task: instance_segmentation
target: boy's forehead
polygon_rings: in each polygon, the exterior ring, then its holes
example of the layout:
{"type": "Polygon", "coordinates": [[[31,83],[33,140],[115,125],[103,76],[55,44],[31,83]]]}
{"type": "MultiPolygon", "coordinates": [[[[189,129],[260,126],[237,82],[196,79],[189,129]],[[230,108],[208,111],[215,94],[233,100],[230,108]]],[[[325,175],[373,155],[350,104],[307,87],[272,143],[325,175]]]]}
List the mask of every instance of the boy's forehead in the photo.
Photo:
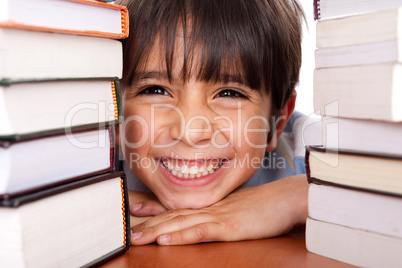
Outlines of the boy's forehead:
{"type": "Polygon", "coordinates": [[[236,83],[246,85],[245,73],[241,71],[243,67],[241,66],[240,61],[232,58],[231,64],[221,64],[219,67],[219,75],[208,79],[203,74],[205,66],[206,55],[199,46],[195,46],[190,50],[185,51],[186,45],[182,34],[175,37],[177,37],[173,51],[170,51],[160,40],[159,36],[157,36],[147,55],[142,57],[135,72],[136,79],[157,78],[176,80],[174,81],[199,80],[206,82],[223,82],[221,81],[236,83]],[[167,55],[172,55],[170,65],[167,59],[167,55]],[[171,72],[169,76],[168,70],[171,72]]]}
{"type": "MultiPolygon", "coordinates": [[[[184,66],[186,59],[184,48],[185,44],[183,36],[176,36],[175,45],[173,51],[172,51],[163,43],[158,34],[154,41],[148,54],[142,57],[138,66],[137,70],[141,72],[142,71],[148,71],[152,70],[153,72],[166,73],[168,68],[172,71],[172,74],[179,75],[184,66]],[[170,66],[168,66],[167,59],[167,55],[172,56],[170,66]]],[[[197,51],[191,52],[194,56],[192,60],[192,65],[197,63],[199,57],[197,51]]]]}

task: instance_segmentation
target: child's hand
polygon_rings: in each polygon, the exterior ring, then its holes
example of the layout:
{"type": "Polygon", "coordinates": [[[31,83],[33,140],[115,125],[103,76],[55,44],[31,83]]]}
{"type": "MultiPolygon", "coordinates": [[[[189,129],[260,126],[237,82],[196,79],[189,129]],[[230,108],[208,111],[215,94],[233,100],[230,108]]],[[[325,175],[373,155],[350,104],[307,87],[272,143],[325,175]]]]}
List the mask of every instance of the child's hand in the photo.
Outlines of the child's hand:
{"type": "Polygon", "coordinates": [[[130,223],[131,227],[139,224],[151,218],[151,216],[157,215],[167,210],[162,206],[153,193],[149,193],[136,191],[128,191],[129,200],[130,206],[130,223]],[[137,209],[135,208],[139,209],[137,213],[132,213],[137,209]]]}
{"type": "Polygon", "coordinates": [[[232,193],[224,199],[209,207],[194,210],[190,209],[170,210],[166,211],[158,202],[143,202],[141,207],[134,211],[130,209],[131,213],[137,216],[150,216],[159,214],[140,224],[132,227],[131,245],[140,245],[155,242],[165,245],[190,244],[212,241],[234,241],[267,238],[277,236],[288,232],[298,224],[304,224],[307,216],[307,196],[308,184],[305,174],[292,177],[286,178],[256,187],[242,188],[232,193]]]}

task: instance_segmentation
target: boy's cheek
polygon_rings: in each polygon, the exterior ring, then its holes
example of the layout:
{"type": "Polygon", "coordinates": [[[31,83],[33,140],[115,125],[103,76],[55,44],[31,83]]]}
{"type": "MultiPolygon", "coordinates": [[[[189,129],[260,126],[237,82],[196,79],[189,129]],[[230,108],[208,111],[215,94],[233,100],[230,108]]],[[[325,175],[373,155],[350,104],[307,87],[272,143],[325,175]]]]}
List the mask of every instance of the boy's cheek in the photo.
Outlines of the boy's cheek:
{"type": "Polygon", "coordinates": [[[149,132],[149,126],[145,120],[138,116],[133,116],[129,117],[126,117],[120,126],[120,136],[121,142],[123,146],[128,146],[131,148],[137,148],[142,146],[146,144],[148,140],[149,132]]]}
{"type": "Polygon", "coordinates": [[[260,150],[265,150],[265,149],[267,146],[267,135],[251,135],[249,134],[244,136],[243,146],[246,147],[248,147],[249,152],[252,153],[253,151],[260,150]]]}
{"type": "Polygon", "coordinates": [[[247,146],[249,146],[253,148],[265,148],[267,144],[268,136],[268,135],[270,131],[270,126],[269,122],[266,117],[261,116],[257,116],[253,118],[251,118],[244,123],[244,127],[242,129],[242,135],[245,142],[247,146]]]}

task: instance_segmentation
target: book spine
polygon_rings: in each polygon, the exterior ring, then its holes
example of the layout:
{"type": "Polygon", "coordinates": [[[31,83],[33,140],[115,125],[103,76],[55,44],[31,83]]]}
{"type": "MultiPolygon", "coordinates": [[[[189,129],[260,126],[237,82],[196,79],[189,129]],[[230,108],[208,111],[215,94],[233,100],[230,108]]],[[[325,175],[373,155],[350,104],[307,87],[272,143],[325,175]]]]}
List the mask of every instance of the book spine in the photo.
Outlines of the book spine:
{"type": "Polygon", "coordinates": [[[121,24],[122,30],[121,39],[124,39],[128,37],[129,33],[129,23],[128,10],[126,8],[122,8],[124,9],[121,9],[121,24]]]}
{"type": "Polygon", "coordinates": [[[115,82],[113,81],[111,82],[112,92],[113,99],[114,113],[115,115],[114,120],[116,120],[116,122],[119,118],[117,101],[116,92],[115,82]]]}
{"type": "Polygon", "coordinates": [[[315,20],[317,21],[320,20],[321,16],[320,7],[320,0],[314,0],[313,3],[314,21],[315,20]]]}
{"type": "Polygon", "coordinates": [[[306,147],[305,158],[305,166],[307,179],[308,183],[312,183],[311,174],[309,159],[310,157],[310,149],[307,145],[306,147]]]}
{"type": "MultiPolygon", "coordinates": [[[[119,103],[121,101],[120,99],[120,95],[121,94],[117,95],[120,90],[120,88],[118,82],[119,81],[117,78],[113,81],[111,81],[111,86],[113,99],[114,113],[114,119],[117,123],[119,119],[120,106],[119,103]]],[[[116,170],[116,165],[117,167],[116,161],[117,159],[115,158],[117,149],[116,150],[117,143],[116,145],[115,131],[116,131],[114,126],[109,126],[108,131],[109,131],[110,147],[110,166],[112,170],[116,170]]]]}
{"type": "Polygon", "coordinates": [[[121,123],[122,117],[122,103],[121,88],[120,81],[118,77],[115,77],[113,82],[112,85],[113,95],[114,99],[115,113],[115,121],[119,123],[121,123]]]}
{"type": "Polygon", "coordinates": [[[113,172],[115,169],[115,143],[116,145],[115,136],[115,130],[113,126],[109,126],[108,130],[109,134],[110,152],[110,168],[113,172]]]}
{"type": "Polygon", "coordinates": [[[127,188],[126,177],[124,172],[121,172],[121,180],[122,200],[122,209],[123,223],[124,239],[123,244],[127,251],[130,247],[130,222],[129,205],[128,192],[127,188]]]}
{"type": "Polygon", "coordinates": [[[118,113],[119,118],[118,122],[121,123],[123,118],[122,113],[123,108],[122,107],[122,97],[120,80],[117,77],[115,82],[116,88],[116,93],[117,97],[118,113]]]}

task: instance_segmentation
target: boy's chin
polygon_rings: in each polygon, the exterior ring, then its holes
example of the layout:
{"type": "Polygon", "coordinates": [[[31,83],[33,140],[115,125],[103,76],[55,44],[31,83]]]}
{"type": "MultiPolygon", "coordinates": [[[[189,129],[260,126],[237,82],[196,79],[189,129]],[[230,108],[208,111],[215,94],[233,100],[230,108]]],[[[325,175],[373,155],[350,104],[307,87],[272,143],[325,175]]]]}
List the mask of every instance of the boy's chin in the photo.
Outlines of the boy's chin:
{"type": "Polygon", "coordinates": [[[208,207],[217,202],[217,201],[209,199],[201,200],[196,200],[189,198],[182,198],[184,199],[168,200],[160,200],[164,206],[168,209],[199,209],[203,208],[208,207]]]}

